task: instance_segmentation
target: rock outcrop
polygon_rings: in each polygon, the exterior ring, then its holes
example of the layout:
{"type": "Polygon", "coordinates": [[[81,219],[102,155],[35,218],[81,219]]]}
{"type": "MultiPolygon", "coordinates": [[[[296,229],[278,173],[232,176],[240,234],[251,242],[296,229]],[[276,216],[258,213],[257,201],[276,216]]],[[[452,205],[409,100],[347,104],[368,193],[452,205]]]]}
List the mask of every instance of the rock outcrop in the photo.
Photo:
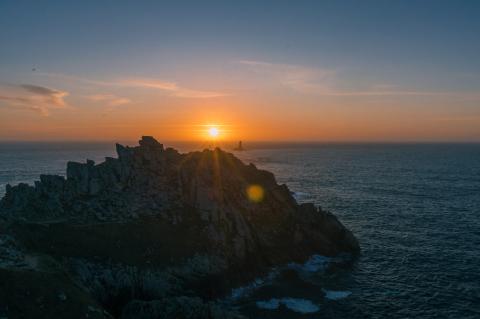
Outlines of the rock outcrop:
{"type": "MultiPolygon", "coordinates": [[[[69,317],[82,317],[161,318],[169,311],[181,318],[237,318],[238,314],[223,312],[213,300],[235,286],[267,271],[270,267],[294,261],[302,261],[316,253],[330,256],[346,253],[355,254],[360,250],[356,239],[332,214],[310,204],[297,204],[286,185],[278,185],[272,173],[255,168],[253,164],[246,165],[233,155],[218,149],[182,154],[171,148],[165,148],[152,137],[143,137],[137,147],[116,146],[118,158],[109,158],[97,165],[92,161],[81,163],[68,162],[66,177],[43,174],[35,185],[8,186],[0,205],[0,231],[5,236],[0,238],[0,272],[29,272],[32,278],[58,277],[59,282],[78,294],[83,293],[83,298],[60,300],[61,303],[75,302],[76,313],[69,317]],[[198,310],[191,313],[174,307],[185,303],[198,310]]],[[[0,303],[0,316],[3,311],[10,317],[23,314],[15,307],[15,301],[6,296],[0,303]],[[9,300],[8,310],[1,309],[3,300],[9,300]]],[[[8,277],[5,273],[6,285],[0,284],[0,291],[8,289],[8,277]]],[[[38,318],[50,312],[38,307],[38,318]]]]}

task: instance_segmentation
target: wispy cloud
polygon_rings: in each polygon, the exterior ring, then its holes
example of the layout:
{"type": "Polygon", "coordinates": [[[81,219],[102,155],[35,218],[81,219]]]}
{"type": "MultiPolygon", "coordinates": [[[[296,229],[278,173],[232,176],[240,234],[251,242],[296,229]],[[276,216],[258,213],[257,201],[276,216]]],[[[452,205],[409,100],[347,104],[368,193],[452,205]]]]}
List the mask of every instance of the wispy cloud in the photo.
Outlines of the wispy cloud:
{"type": "Polygon", "coordinates": [[[266,75],[268,75],[271,81],[275,81],[281,85],[302,93],[315,94],[326,94],[331,92],[331,83],[336,74],[335,70],[312,68],[298,65],[270,63],[269,62],[248,60],[242,60],[238,63],[250,68],[254,72],[266,75]]]}
{"type": "Polygon", "coordinates": [[[448,92],[426,91],[417,91],[411,90],[413,91],[403,90],[376,90],[354,91],[338,91],[332,90],[332,91],[321,93],[321,95],[330,96],[340,96],[338,97],[345,96],[345,97],[352,96],[359,96],[359,97],[363,96],[367,97],[368,96],[450,96],[454,94],[448,92]]]}
{"type": "Polygon", "coordinates": [[[121,80],[118,84],[118,85],[134,87],[141,87],[145,88],[158,89],[168,91],[175,91],[179,89],[178,85],[174,82],[169,82],[156,79],[146,78],[131,78],[133,79],[121,80]]]}
{"type": "Polygon", "coordinates": [[[226,96],[227,94],[220,92],[212,91],[196,90],[183,87],[174,82],[163,81],[158,79],[146,78],[133,78],[120,81],[119,84],[124,86],[145,88],[154,89],[165,91],[170,95],[175,97],[184,98],[213,98],[226,96]]]}
{"type": "Polygon", "coordinates": [[[449,92],[427,91],[403,90],[396,85],[386,84],[377,84],[371,85],[368,89],[356,90],[351,90],[339,89],[337,84],[342,79],[336,70],[313,68],[298,65],[270,63],[262,61],[242,60],[239,63],[247,67],[251,68],[252,72],[267,74],[270,80],[300,93],[324,96],[335,96],[339,97],[358,96],[360,97],[365,96],[438,96],[453,95],[449,92]]]}
{"type": "Polygon", "coordinates": [[[31,110],[39,113],[47,117],[51,108],[64,108],[68,106],[64,99],[69,93],[65,91],[29,84],[23,84],[21,85],[10,86],[9,91],[13,91],[15,95],[7,94],[0,94],[0,100],[5,102],[9,106],[21,109],[31,110]]]}
{"type": "Polygon", "coordinates": [[[131,103],[130,99],[124,97],[120,97],[113,94],[97,94],[93,95],[87,96],[87,98],[93,101],[98,102],[103,102],[108,106],[113,107],[131,103]]]}
{"type": "Polygon", "coordinates": [[[52,89],[45,87],[27,84],[24,84],[20,86],[28,92],[33,94],[30,98],[39,100],[38,99],[42,100],[45,104],[54,106],[59,107],[65,107],[66,105],[64,99],[68,94],[69,92],[52,89]]]}
{"type": "Polygon", "coordinates": [[[41,75],[51,77],[67,79],[67,80],[85,83],[91,85],[113,87],[126,87],[159,90],[170,96],[181,98],[213,98],[226,96],[229,94],[221,92],[206,90],[200,90],[184,87],[175,82],[152,78],[125,78],[105,81],[103,80],[96,80],[62,74],[50,73],[38,73],[41,75]]]}

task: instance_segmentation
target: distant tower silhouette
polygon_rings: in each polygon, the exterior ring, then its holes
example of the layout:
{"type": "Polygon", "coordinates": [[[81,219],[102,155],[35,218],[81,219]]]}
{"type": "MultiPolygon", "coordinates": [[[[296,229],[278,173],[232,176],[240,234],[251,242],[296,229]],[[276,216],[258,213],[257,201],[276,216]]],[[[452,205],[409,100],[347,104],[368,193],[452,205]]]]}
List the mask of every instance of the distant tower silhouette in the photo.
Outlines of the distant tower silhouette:
{"type": "Polygon", "coordinates": [[[242,151],[244,150],[242,143],[242,141],[239,141],[238,146],[233,150],[242,151]]]}

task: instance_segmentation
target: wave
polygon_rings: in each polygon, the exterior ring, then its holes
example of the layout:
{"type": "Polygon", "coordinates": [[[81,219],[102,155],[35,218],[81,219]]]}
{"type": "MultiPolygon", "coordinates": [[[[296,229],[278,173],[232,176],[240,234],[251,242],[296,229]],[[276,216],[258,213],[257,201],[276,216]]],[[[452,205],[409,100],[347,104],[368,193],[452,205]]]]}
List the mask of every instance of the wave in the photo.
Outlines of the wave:
{"type": "Polygon", "coordinates": [[[247,285],[236,288],[231,291],[230,299],[236,300],[249,295],[250,294],[254,291],[265,285],[270,283],[278,276],[279,272],[280,271],[276,269],[272,269],[265,277],[255,279],[255,280],[248,284],[247,285]]]}
{"type": "Polygon", "coordinates": [[[296,201],[300,202],[310,197],[311,195],[309,193],[303,192],[298,192],[300,191],[294,192],[292,190],[291,194],[294,198],[296,201]]]}
{"type": "Polygon", "coordinates": [[[304,264],[292,263],[288,263],[288,268],[303,272],[312,272],[325,271],[328,267],[331,262],[334,261],[334,258],[328,257],[321,255],[319,255],[315,254],[317,255],[312,255],[304,264]]]}
{"type": "Polygon", "coordinates": [[[291,310],[298,313],[305,314],[314,313],[319,311],[320,307],[316,304],[311,301],[306,299],[296,298],[283,298],[279,299],[273,298],[267,301],[257,301],[256,304],[258,308],[270,310],[276,310],[282,305],[291,310]]]}
{"type": "Polygon", "coordinates": [[[333,258],[320,255],[312,255],[304,264],[294,263],[290,263],[286,265],[286,267],[277,268],[273,268],[265,277],[258,278],[248,284],[247,285],[232,289],[229,300],[230,299],[236,300],[247,296],[256,290],[266,285],[271,283],[280,274],[282,270],[288,269],[292,269],[300,273],[313,273],[321,271],[325,271],[328,267],[329,263],[333,261],[337,261],[339,258],[333,258]]]}
{"type": "Polygon", "coordinates": [[[346,298],[352,294],[352,292],[348,291],[338,291],[328,290],[322,289],[325,294],[325,298],[332,300],[338,300],[346,298]]]}

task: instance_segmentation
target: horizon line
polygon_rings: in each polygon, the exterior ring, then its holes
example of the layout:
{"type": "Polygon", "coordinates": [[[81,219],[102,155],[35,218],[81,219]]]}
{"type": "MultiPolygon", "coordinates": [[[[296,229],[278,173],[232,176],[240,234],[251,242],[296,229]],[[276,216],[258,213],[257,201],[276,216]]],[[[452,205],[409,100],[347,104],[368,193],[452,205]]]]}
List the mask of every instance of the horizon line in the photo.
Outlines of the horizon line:
{"type": "MultiPolygon", "coordinates": [[[[245,139],[215,141],[207,140],[162,140],[153,136],[160,144],[173,143],[212,143],[217,144],[232,143],[237,144],[240,140],[244,143],[275,144],[480,144],[480,140],[243,140],[245,139]]],[[[0,139],[0,143],[94,143],[98,144],[113,143],[138,143],[139,139],[106,139],[102,140],[82,139],[67,139],[63,140],[57,139],[29,140],[0,139]]]]}

